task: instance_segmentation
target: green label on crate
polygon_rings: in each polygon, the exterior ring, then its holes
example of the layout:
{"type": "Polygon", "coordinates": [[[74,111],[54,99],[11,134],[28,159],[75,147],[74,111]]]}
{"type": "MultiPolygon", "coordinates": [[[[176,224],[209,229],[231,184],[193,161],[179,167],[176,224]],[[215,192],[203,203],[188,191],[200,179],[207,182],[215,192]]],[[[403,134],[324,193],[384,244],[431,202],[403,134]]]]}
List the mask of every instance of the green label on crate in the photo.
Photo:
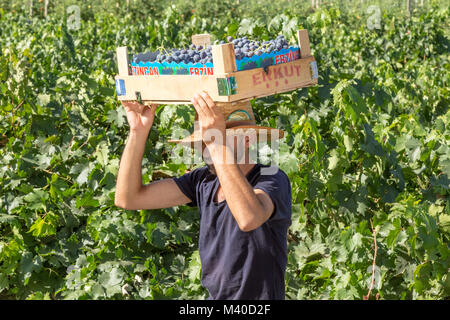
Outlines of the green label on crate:
{"type": "Polygon", "coordinates": [[[227,96],[232,95],[237,93],[237,87],[235,77],[230,77],[228,78],[217,78],[217,80],[219,96],[227,96]]]}

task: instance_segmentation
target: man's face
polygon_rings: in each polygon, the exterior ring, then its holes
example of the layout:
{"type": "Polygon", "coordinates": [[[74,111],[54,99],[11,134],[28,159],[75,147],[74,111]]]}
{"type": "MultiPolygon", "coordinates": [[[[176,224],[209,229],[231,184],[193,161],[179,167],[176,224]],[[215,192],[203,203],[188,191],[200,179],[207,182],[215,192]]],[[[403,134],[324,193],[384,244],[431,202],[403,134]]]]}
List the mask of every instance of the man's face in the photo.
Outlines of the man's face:
{"type": "MultiPolygon", "coordinates": [[[[248,141],[247,142],[244,146],[243,141],[243,139],[239,139],[238,137],[235,137],[234,142],[234,147],[231,145],[228,146],[233,150],[234,158],[235,163],[245,163],[242,160],[247,152],[248,146],[249,148],[248,141]],[[239,154],[239,159],[238,157],[239,154]]],[[[211,174],[216,175],[217,175],[215,169],[213,162],[210,155],[209,151],[206,147],[205,143],[202,143],[202,158],[205,163],[207,166],[211,174]]]]}

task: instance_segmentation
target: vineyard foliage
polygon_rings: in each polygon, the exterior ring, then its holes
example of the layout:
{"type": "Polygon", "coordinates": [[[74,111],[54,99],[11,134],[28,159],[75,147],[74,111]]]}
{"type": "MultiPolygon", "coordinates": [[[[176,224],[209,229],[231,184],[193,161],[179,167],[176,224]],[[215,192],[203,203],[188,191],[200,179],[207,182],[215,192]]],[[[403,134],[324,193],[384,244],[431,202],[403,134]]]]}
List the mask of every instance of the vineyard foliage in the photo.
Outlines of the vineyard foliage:
{"type": "MultiPolygon", "coordinates": [[[[0,12],[0,297],[12,299],[202,299],[208,296],[200,283],[201,267],[197,249],[199,218],[197,209],[183,206],[160,210],[127,211],[114,206],[115,179],[128,132],[124,111],[117,100],[113,78],[117,71],[115,52],[116,46],[127,45],[130,52],[143,52],[160,46],[179,47],[189,45],[191,34],[208,32],[216,39],[246,35],[250,38],[269,39],[281,34],[295,44],[295,31],[301,27],[309,30],[312,52],[319,64],[319,86],[252,101],[258,124],[285,129],[279,165],[290,177],[293,196],[293,222],[289,232],[289,247],[286,287],[286,299],[362,299],[372,286],[370,299],[444,299],[450,297],[449,255],[450,221],[450,124],[448,8],[430,6],[407,17],[381,7],[380,28],[368,28],[368,14],[329,6],[293,15],[289,8],[253,18],[249,10],[245,16],[226,9],[212,20],[200,11],[186,15],[175,6],[159,9],[159,18],[143,17],[137,20],[133,13],[117,15],[102,12],[81,19],[79,29],[69,28],[67,15],[29,18],[24,12],[0,12]]],[[[170,157],[172,146],[167,143],[174,128],[193,130],[194,109],[190,106],[162,106],[158,107],[143,161],[143,182],[148,183],[162,178],[181,175],[193,166],[175,163],[170,157]]]]}

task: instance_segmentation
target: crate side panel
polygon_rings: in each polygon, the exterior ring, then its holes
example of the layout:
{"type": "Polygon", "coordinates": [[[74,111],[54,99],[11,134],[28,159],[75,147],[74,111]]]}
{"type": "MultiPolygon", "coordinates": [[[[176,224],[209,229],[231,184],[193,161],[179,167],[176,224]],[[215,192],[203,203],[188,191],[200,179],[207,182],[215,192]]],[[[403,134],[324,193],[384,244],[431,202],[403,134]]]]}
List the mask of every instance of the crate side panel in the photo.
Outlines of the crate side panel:
{"type": "Polygon", "coordinates": [[[219,96],[216,77],[212,76],[203,76],[205,77],[176,75],[172,76],[168,75],[158,76],[122,76],[118,75],[115,80],[123,80],[125,84],[125,93],[117,97],[120,100],[137,100],[136,92],[140,92],[142,101],[167,101],[167,103],[178,103],[189,102],[196,92],[207,91],[214,101],[228,102],[230,100],[228,96],[219,96]]]}
{"type": "Polygon", "coordinates": [[[231,74],[236,77],[237,89],[237,94],[230,96],[233,101],[257,97],[266,96],[273,94],[289,91],[298,88],[311,85],[317,83],[317,79],[313,79],[311,73],[310,62],[315,61],[313,57],[309,57],[282,64],[271,66],[267,68],[267,73],[261,68],[238,72],[231,74]]]}

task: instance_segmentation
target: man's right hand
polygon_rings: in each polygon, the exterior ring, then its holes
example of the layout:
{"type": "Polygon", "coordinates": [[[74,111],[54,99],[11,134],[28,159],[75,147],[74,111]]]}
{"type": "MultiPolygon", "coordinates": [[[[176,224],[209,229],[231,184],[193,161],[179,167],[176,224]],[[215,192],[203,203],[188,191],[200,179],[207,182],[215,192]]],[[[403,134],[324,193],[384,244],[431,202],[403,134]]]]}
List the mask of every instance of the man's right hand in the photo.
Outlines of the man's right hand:
{"type": "Polygon", "coordinates": [[[153,124],[156,109],[158,106],[157,104],[153,104],[150,106],[143,105],[135,101],[122,101],[122,105],[124,106],[126,113],[127,118],[131,131],[148,133],[153,124]]]}

